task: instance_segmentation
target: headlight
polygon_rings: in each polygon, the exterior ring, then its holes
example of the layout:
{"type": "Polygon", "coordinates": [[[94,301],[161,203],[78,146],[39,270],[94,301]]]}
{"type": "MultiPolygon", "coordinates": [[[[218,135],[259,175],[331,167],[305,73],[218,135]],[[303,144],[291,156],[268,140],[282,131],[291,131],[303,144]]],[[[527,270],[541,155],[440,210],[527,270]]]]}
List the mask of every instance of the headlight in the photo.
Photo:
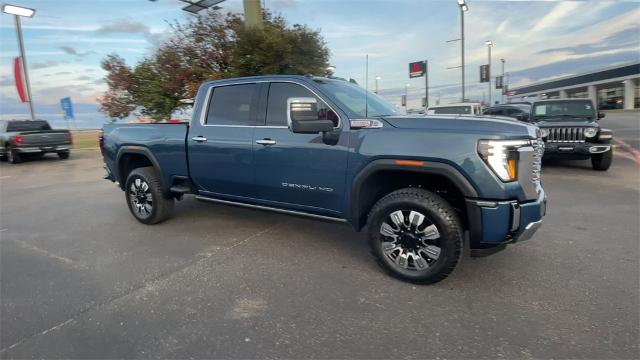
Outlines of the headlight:
{"type": "Polygon", "coordinates": [[[540,128],[540,136],[541,138],[545,138],[548,137],[549,133],[549,129],[547,128],[540,128]]]}
{"type": "Polygon", "coordinates": [[[586,128],[585,127],[584,132],[585,137],[590,138],[594,137],[596,136],[598,132],[598,128],[586,128]]]}
{"type": "Polygon", "coordinates": [[[480,140],[478,143],[478,152],[485,162],[500,179],[505,182],[515,181],[517,178],[517,168],[518,154],[517,149],[523,146],[531,144],[529,140],[480,140]]]}

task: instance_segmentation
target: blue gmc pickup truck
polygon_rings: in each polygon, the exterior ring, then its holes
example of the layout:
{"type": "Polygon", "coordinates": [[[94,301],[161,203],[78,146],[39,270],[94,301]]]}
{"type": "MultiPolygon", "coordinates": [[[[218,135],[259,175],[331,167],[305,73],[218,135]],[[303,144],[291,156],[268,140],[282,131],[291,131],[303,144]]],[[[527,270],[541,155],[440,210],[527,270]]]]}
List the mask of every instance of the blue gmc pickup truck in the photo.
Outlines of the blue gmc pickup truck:
{"type": "Polygon", "coordinates": [[[199,88],[193,114],[190,124],[106,124],[101,142],[107,178],[119,184],[133,217],[145,224],[159,223],[170,216],[175,200],[192,193],[198,199],[350,223],[358,231],[365,229],[372,251],[383,268],[396,277],[416,283],[433,283],[448,277],[460,260],[464,242],[468,241],[473,256],[485,256],[503,249],[506,244],[529,239],[540,225],[546,209],[546,197],[539,180],[543,146],[537,127],[515,120],[445,115],[425,117],[399,116],[393,107],[374,94],[344,80],[309,76],[261,76],[206,82],[199,88]]]}

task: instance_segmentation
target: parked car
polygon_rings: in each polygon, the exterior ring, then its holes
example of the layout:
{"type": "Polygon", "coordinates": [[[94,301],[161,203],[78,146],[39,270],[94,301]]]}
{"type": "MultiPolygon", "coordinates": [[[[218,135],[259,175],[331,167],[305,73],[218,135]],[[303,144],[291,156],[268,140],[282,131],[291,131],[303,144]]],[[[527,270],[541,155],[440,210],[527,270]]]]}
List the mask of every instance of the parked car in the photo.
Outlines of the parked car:
{"type": "Polygon", "coordinates": [[[104,126],[102,147],[107,178],[120,184],[132,215],[143,224],[156,224],[169,218],[175,200],[192,193],[197,199],[349,223],[358,231],[365,229],[373,252],[383,267],[394,276],[413,282],[434,283],[447,277],[458,264],[463,249],[464,235],[468,231],[473,256],[485,256],[503,249],[507,244],[529,239],[540,225],[546,209],[546,197],[540,182],[540,160],[543,148],[535,126],[519,122],[477,117],[401,116],[383,99],[347,81],[307,76],[262,76],[206,82],[199,88],[191,124],[108,124],[104,126]]]}
{"type": "Polygon", "coordinates": [[[598,113],[590,99],[562,99],[558,100],[549,100],[537,101],[533,103],[529,121],[538,126],[541,130],[545,146],[544,157],[549,158],[578,159],[583,160],[591,159],[593,169],[603,171],[608,170],[612,163],[613,157],[613,148],[611,144],[613,134],[611,130],[601,128],[596,120],[604,117],[605,113],[598,113]]]}
{"type": "Polygon", "coordinates": [[[47,121],[43,120],[0,120],[0,159],[14,163],[20,163],[25,156],[29,156],[40,157],[47,153],[55,153],[62,159],[67,159],[70,154],[70,150],[72,146],[72,135],[70,131],[66,130],[53,130],[47,121]]]}
{"type": "Polygon", "coordinates": [[[438,105],[431,106],[427,108],[427,115],[442,114],[475,115],[482,115],[482,105],[479,103],[454,103],[456,104],[438,105]]]}
{"type": "Polygon", "coordinates": [[[529,120],[529,116],[531,109],[531,105],[523,104],[502,104],[498,105],[484,109],[483,112],[484,115],[497,116],[502,116],[514,118],[518,120],[525,121],[529,120]]]}
{"type": "Polygon", "coordinates": [[[411,108],[406,110],[407,115],[425,115],[426,113],[426,112],[425,108],[411,108]]]}

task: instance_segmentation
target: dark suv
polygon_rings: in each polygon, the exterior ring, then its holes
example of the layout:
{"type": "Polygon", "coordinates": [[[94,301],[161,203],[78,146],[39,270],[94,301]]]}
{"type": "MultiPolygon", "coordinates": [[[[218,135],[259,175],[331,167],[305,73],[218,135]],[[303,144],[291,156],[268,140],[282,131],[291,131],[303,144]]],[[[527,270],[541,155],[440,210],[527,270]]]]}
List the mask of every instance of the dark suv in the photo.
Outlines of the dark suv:
{"type": "Polygon", "coordinates": [[[613,134],[611,130],[601,128],[596,120],[604,117],[605,113],[598,113],[591,100],[587,99],[561,99],[557,100],[545,100],[537,101],[532,104],[529,121],[539,127],[545,144],[544,158],[558,158],[582,160],[591,159],[593,170],[607,171],[612,162],[613,149],[611,142],[613,134]]]}

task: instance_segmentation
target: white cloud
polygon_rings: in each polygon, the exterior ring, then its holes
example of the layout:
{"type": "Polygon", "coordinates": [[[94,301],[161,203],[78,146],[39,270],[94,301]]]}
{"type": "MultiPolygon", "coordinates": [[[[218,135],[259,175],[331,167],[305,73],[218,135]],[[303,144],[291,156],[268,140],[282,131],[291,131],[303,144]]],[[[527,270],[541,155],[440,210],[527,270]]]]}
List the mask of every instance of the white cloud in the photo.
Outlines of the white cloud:
{"type": "Polygon", "coordinates": [[[575,10],[581,5],[576,2],[562,2],[558,4],[548,13],[539,21],[538,21],[530,32],[538,32],[542,30],[546,30],[555,26],[559,24],[565,18],[571,15],[575,15],[575,10]]]}

